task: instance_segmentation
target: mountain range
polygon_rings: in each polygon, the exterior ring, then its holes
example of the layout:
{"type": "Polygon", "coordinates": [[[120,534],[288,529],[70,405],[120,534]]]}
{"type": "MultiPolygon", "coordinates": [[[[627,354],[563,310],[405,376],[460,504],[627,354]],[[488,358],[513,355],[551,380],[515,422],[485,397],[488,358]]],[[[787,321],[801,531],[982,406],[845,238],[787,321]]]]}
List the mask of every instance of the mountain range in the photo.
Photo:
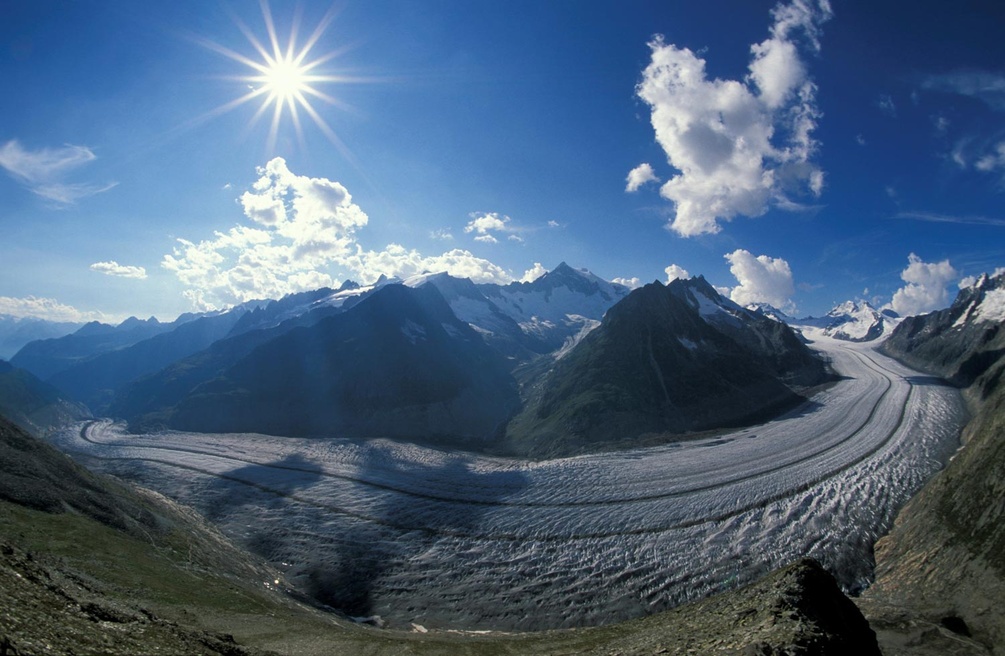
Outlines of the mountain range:
{"type": "Polygon", "coordinates": [[[51,377],[49,381],[83,400],[96,403],[65,380],[80,370],[90,385],[106,379],[99,374],[115,357],[133,362],[135,352],[168,354],[157,342],[182,341],[191,352],[154,372],[121,382],[105,409],[141,430],[159,426],[192,431],[241,431],[291,435],[390,436],[495,452],[543,456],[578,452],[757,421],[805,400],[799,392],[828,379],[826,368],[787,326],[740,307],[721,296],[702,278],[630,290],[563,264],[532,282],[485,286],[439,273],[401,281],[383,279],[368,287],[350,286],[339,291],[323,290],[244,311],[224,339],[196,341],[182,337],[200,323],[222,323],[229,314],[203,318],[125,349],[126,355],[103,354],[51,377]]]}
{"type": "Polygon", "coordinates": [[[795,327],[812,327],[822,329],[824,334],[837,339],[853,342],[865,342],[874,341],[889,335],[900,321],[900,317],[891,309],[878,310],[866,301],[848,301],[836,306],[823,317],[807,317],[802,319],[784,318],[786,322],[795,327]]]}
{"type": "Polygon", "coordinates": [[[493,452],[545,456],[623,446],[759,421],[805,400],[804,391],[830,379],[825,365],[790,327],[818,327],[836,338],[860,341],[885,336],[896,320],[862,303],[847,303],[820,319],[793,320],[771,307],[743,308],[721,295],[701,277],[631,289],[562,263],[534,281],[484,285],[443,273],[422,274],[405,280],[382,278],[365,287],[349,281],[338,289],[323,288],[270,301],[252,301],[223,312],[184,315],[170,323],[132,318],[115,327],[91,322],[68,336],[29,343],[10,360],[96,413],[126,418],[134,430],[240,431],[290,435],[390,436],[493,452]]]}

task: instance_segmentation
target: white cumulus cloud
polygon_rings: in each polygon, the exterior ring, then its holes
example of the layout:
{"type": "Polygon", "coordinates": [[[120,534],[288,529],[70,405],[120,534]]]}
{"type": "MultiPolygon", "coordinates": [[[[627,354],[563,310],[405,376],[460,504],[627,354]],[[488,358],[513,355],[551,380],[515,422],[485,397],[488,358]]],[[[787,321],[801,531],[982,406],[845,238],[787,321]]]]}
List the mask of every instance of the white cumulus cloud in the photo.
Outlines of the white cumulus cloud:
{"type": "Polygon", "coordinates": [[[539,278],[549,271],[539,262],[535,262],[531,268],[525,271],[523,275],[520,279],[520,282],[531,282],[539,278]]]}
{"type": "Polygon", "coordinates": [[[755,256],[745,249],[739,249],[724,256],[730,264],[730,271],[739,283],[729,291],[729,298],[743,307],[753,303],[766,303],[780,309],[792,308],[791,298],[795,291],[793,276],[788,262],[780,258],[774,258],[764,255],[755,256]]]}
{"type": "Polygon", "coordinates": [[[0,148],[0,166],[12,177],[29,188],[34,193],[59,205],[70,205],[82,198],[106,191],[114,187],[116,183],[101,185],[66,182],[64,178],[71,171],[93,161],[97,158],[88,147],[67,144],[59,148],[44,148],[33,151],[25,150],[17,140],[10,140],[0,148]]]}
{"type": "Polygon", "coordinates": [[[335,280],[326,269],[356,252],[354,231],[367,224],[368,217],[352,200],[351,195],[340,183],[325,179],[297,175],[290,171],[284,159],[277,157],[258,169],[259,177],[250,190],[241,195],[240,202],[246,216],[254,225],[238,225],[225,232],[215,232],[213,238],[196,242],[178,238],[178,246],[162,260],[162,266],[173,272],[186,287],[185,294],[197,309],[214,309],[257,298],[277,298],[285,294],[334,284],[335,280]]]}
{"type": "Polygon", "coordinates": [[[141,266],[121,265],[114,261],[97,262],[90,265],[90,269],[97,272],[112,276],[140,279],[144,279],[148,276],[145,268],[141,266]]]}
{"type": "Polygon", "coordinates": [[[926,313],[948,306],[950,300],[948,286],[959,278],[959,274],[947,259],[936,263],[926,263],[916,254],[910,253],[908,265],[901,274],[901,279],[907,284],[895,292],[889,306],[901,316],[912,316],[926,313]]]}
{"type": "Polygon", "coordinates": [[[649,163],[642,163],[630,171],[626,179],[626,192],[630,193],[635,192],[644,185],[651,182],[659,182],[660,180],[649,163]]]}
{"type": "Polygon", "coordinates": [[[463,229],[466,234],[474,234],[474,240],[483,243],[499,243],[498,235],[506,235],[510,241],[523,242],[523,238],[518,233],[525,232],[525,228],[515,226],[509,216],[493,212],[474,212],[469,214],[470,220],[463,229]]]}
{"type": "Polygon", "coordinates": [[[687,280],[691,277],[689,272],[685,269],[676,264],[672,264],[667,267],[664,270],[667,276],[667,284],[677,279],[687,280]]]}
{"type": "MultiPolygon", "coordinates": [[[[369,217],[353,200],[348,190],[338,181],[295,174],[279,156],[258,169],[259,179],[238,198],[248,223],[217,232],[202,241],[178,239],[173,251],[162,258],[162,267],[173,272],[185,288],[184,293],[196,309],[217,309],[258,298],[279,298],[285,294],[338,284],[338,274],[347,274],[362,282],[371,282],[383,275],[404,278],[427,272],[445,272],[479,282],[509,283],[514,277],[499,266],[460,248],[430,256],[393,242],[380,251],[363,248],[356,234],[369,223],[369,217]]],[[[495,239],[491,231],[514,233],[507,217],[491,214],[472,215],[471,229],[477,236],[495,239]]],[[[449,231],[436,231],[430,237],[449,240],[449,231]]]]}
{"type": "Polygon", "coordinates": [[[683,237],[719,232],[721,222],[738,216],[761,216],[773,201],[784,207],[800,207],[788,198],[793,193],[821,194],[824,174],[809,160],[818,146],[812,134],[821,115],[816,105],[816,87],[810,77],[800,50],[819,51],[820,25],[833,15],[828,0],[793,0],[772,10],[773,22],[768,40],[752,45],[748,76],[743,81],[708,79],[704,61],[688,48],[682,48],[656,37],[650,44],[651,59],[635,92],[651,107],[651,124],[671,166],[679,172],[662,185],[660,194],[674,204],[675,215],[668,226],[683,237]]]}
{"type": "Polygon", "coordinates": [[[611,282],[622,285],[631,289],[636,289],[643,286],[641,279],[637,277],[626,278],[622,277],[615,277],[611,282]]]}
{"type": "Polygon", "coordinates": [[[445,272],[455,277],[468,278],[477,283],[489,283],[506,284],[513,281],[513,277],[506,271],[488,260],[476,256],[464,249],[454,249],[437,256],[426,256],[414,249],[408,249],[398,244],[391,244],[381,251],[366,251],[360,248],[353,254],[340,263],[364,281],[371,282],[381,275],[393,277],[405,278],[424,273],[445,272]]]}

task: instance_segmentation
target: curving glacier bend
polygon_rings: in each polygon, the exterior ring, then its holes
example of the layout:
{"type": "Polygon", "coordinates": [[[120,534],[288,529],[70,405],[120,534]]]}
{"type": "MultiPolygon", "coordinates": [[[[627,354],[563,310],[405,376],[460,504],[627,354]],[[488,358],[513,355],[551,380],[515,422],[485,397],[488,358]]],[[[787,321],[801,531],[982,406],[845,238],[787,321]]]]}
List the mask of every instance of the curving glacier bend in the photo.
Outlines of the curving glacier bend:
{"type": "Polygon", "coordinates": [[[290,584],[353,616],[379,616],[395,627],[422,626],[472,630],[527,630],[608,623],[659,611],[722,589],[738,586],[801,556],[815,556],[852,592],[867,586],[872,570],[872,543],[889,528],[896,512],[955,451],[966,410],[957,391],[875,352],[872,345],[836,341],[815,330],[811,336],[844,378],[798,409],[767,424],[710,437],[651,448],[533,462],[460,454],[382,440],[300,439],[238,434],[160,433],[134,436],[108,421],[88,423],[53,437],[63,449],[85,456],[94,467],[132,479],[199,509],[235,540],[264,556],[285,571],[290,584]]]}

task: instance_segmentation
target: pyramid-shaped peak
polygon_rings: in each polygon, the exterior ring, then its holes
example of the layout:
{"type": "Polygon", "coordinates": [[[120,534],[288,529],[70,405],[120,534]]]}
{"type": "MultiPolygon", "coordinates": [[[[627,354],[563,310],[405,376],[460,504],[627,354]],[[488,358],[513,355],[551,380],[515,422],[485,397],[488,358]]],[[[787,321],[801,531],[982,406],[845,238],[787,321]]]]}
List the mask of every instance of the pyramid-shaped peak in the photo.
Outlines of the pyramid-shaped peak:
{"type": "Polygon", "coordinates": [[[578,277],[593,277],[587,270],[573,268],[564,261],[562,261],[552,270],[543,275],[575,276],[578,277]]]}
{"type": "Polygon", "coordinates": [[[677,278],[667,283],[668,287],[678,290],[691,290],[699,292],[713,300],[721,298],[721,294],[705,279],[703,275],[698,275],[687,279],[681,278],[677,278]]]}

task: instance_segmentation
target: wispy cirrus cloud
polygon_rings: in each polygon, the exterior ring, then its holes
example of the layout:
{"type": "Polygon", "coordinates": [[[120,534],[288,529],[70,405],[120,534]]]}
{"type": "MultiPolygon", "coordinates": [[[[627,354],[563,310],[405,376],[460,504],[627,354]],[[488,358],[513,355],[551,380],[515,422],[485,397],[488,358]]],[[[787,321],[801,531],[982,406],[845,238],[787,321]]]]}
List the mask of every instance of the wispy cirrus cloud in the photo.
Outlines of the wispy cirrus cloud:
{"type": "Polygon", "coordinates": [[[894,219],[916,220],[919,221],[937,223],[949,223],[969,225],[979,225],[1005,227],[1005,219],[981,216],[954,215],[930,212],[906,211],[893,215],[894,219]]]}
{"type": "Polygon", "coordinates": [[[89,268],[94,271],[110,276],[140,279],[147,279],[147,273],[145,268],[141,266],[121,265],[112,259],[112,261],[98,262],[91,264],[89,268]]]}
{"type": "Polygon", "coordinates": [[[978,99],[995,111],[1005,111],[1005,74],[998,72],[975,70],[961,70],[952,72],[926,76],[921,82],[921,88],[928,91],[933,91],[971,97],[978,99]]]}
{"type": "Polygon", "coordinates": [[[44,148],[33,151],[25,149],[17,140],[10,140],[0,148],[0,166],[12,177],[34,193],[55,203],[60,206],[70,205],[83,198],[107,191],[116,186],[115,182],[102,185],[86,183],[73,183],[65,181],[65,177],[69,172],[93,161],[98,157],[87,147],[68,144],[59,148],[44,148]]]}
{"type": "MultiPolygon", "coordinates": [[[[985,70],[960,70],[923,77],[919,85],[922,90],[971,98],[981,102],[994,113],[1005,113],[1005,73],[985,70]]],[[[1000,185],[1005,189],[1005,143],[999,130],[989,132],[979,129],[966,131],[956,139],[948,155],[949,159],[962,169],[968,169],[987,174],[998,174],[1000,185]]],[[[951,122],[940,114],[934,118],[937,134],[946,135],[951,122]]]]}
{"type": "Polygon", "coordinates": [[[658,36],[649,43],[651,58],[635,93],[651,107],[651,121],[657,140],[677,173],[661,186],[660,194],[674,204],[674,217],[667,226],[682,237],[719,232],[722,222],[740,216],[757,217],[773,206],[796,208],[801,205],[791,202],[791,195],[809,192],[818,197],[823,187],[823,172],[810,161],[818,146],[813,134],[821,115],[816,102],[817,87],[810,76],[803,54],[820,52],[820,26],[833,15],[828,0],[796,0],[774,6],[769,38],[750,47],[751,59],[744,80],[708,79],[705,61],[688,48],[679,47],[658,36]]]}
{"type": "Polygon", "coordinates": [[[876,101],[876,105],[883,114],[891,118],[897,118],[897,107],[891,95],[887,94],[881,94],[876,101]]]}

